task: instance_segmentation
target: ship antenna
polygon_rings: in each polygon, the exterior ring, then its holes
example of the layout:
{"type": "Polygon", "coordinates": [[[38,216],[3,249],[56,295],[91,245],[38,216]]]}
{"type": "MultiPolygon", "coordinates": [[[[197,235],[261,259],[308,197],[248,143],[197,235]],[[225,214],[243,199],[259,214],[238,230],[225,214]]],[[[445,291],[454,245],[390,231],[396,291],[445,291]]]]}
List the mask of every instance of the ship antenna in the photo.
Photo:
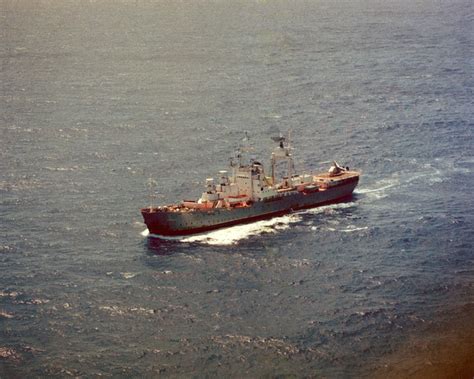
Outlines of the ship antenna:
{"type": "Polygon", "coordinates": [[[150,211],[152,211],[153,207],[153,200],[156,198],[155,189],[157,185],[157,182],[151,178],[149,178],[147,183],[148,185],[150,201],[150,211]]]}
{"type": "Polygon", "coordinates": [[[250,139],[248,131],[244,131],[244,137],[239,145],[238,149],[238,153],[237,157],[239,161],[239,166],[242,166],[244,163],[244,155],[247,156],[247,155],[252,149],[250,146],[250,139]]]}
{"type": "Polygon", "coordinates": [[[291,128],[288,132],[288,141],[287,145],[288,153],[288,177],[291,183],[294,169],[294,167],[292,167],[294,164],[291,154],[291,134],[292,130],[291,128]]]}

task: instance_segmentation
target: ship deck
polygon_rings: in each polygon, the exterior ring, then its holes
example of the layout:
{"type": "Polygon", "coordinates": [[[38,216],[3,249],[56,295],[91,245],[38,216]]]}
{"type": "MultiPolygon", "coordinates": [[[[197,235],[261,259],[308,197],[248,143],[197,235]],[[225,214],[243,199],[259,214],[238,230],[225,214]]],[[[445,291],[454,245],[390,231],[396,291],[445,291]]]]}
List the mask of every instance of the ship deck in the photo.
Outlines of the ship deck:
{"type": "Polygon", "coordinates": [[[338,180],[342,180],[360,176],[360,172],[354,171],[345,171],[335,175],[330,175],[328,172],[315,174],[314,177],[317,180],[331,180],[333,181],[338,180]]]}

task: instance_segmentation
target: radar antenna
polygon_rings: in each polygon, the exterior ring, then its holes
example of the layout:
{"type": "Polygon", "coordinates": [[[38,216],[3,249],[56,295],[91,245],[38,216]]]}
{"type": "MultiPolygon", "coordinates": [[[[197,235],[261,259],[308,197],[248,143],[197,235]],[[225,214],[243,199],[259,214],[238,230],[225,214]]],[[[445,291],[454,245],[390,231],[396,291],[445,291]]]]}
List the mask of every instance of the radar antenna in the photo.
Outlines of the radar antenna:
{"type": "Polygon", "coordinates": [[[284,143],[286,140],[286,139],[282,134],[281,132],[279,135],[279,137],[271,137],[273,141],[274,141],[279,143],[280,148],[284,148],[284,143]]]}

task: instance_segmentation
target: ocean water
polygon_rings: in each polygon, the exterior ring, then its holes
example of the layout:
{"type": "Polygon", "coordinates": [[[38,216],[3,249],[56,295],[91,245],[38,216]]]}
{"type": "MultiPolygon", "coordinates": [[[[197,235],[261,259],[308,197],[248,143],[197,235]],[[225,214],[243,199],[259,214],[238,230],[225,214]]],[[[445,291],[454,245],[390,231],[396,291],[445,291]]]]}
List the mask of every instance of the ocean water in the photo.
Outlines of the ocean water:
{"type": "Polygon", "coordinates": [[[472,377],[474,373],[474,196],[473,6],[471,1],[326,1],[252,1],[4,0],[0,5],[0,117],[0,377],[6,377],[290,377],[472,377]],[[147,235],[139,210],[149,204],[148,178],[157,180],[157,203],[167,203],[199,195],[204,179],[224,169],[247,129],[256,155],[265,162],[272,147],[271,135],[291,130],[298,169],[316,172],[332,159],[363,171],[359,186],[351,200],[266,221],[167,242],[147,235]]]}

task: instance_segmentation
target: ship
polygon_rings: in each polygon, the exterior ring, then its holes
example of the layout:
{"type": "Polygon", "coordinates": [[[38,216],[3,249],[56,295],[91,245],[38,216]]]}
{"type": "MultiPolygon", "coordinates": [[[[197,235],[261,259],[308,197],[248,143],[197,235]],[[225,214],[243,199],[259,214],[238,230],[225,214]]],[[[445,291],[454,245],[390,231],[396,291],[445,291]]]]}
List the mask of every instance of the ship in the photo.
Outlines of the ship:
{"type": "Polygon", "coordinates": [[[334,160],[328,170],[317,174],[296,173],[290,139],[281,135],[272,138],[277,144],[271,154],[270,175],[267,175],[262,164],[250,156],[248,147],[241,146],[230,162],[230,169],[219,171],[218,179],[206,178],[204,191],[198,200],[184,200],[176,204],[156,206],[152,204],[140,210],[150,234],[159,237],[176,237],[202,233],[216,229],[254,222],[288,214],[296,211],[320,206],[341,201],[350,197],[359,181],[360,172],[341,165],[334,160]]]}

